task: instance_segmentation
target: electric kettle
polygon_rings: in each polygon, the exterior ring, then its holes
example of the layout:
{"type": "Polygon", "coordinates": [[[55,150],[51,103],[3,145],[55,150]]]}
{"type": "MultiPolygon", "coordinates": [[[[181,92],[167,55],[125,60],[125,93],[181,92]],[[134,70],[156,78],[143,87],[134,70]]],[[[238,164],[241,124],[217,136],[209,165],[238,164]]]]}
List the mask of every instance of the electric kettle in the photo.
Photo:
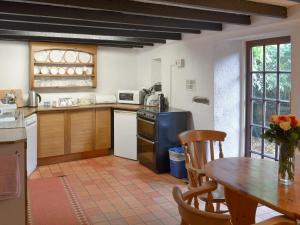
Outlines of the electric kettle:
{"type": "Polygon", "coordinates": [[[33,91],[29,91],[29,107],[38,107],[38,103],[42,102],[41,101],[41,97],[37,92],[33,91]]]}

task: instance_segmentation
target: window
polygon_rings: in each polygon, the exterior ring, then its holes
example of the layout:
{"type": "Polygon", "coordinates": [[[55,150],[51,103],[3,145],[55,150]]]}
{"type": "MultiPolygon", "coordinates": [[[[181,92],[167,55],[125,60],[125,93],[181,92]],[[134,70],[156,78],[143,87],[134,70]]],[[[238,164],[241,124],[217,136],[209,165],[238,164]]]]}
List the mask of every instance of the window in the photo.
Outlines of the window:
{"type": "Polygon", "coordinates": [[[269,119],[272,114],[289,114],[291,111],[290,103],[291,83],[291,48],[290,37],[283,37],[277,38],[247,42],[247,73],[246,98],[247,102],[246,109],[246,156],[278,160],[278,147],[274,143],[270,143],[266,140],[261,138],[261,134],[269,128],[269,119]]]}

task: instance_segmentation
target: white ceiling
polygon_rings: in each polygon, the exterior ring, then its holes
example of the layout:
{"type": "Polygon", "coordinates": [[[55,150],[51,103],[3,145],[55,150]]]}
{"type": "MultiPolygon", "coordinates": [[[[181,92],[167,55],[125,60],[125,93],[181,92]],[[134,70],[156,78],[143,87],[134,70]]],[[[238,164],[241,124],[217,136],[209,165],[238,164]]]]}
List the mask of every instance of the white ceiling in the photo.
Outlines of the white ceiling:
{"type": "Polygon", "coordinates": [[[250,1],[264,3],[270,4],[283,6],[288,7],[298,4],[300,4],[292,1],[284,0],[252,0],[250,1]]]}

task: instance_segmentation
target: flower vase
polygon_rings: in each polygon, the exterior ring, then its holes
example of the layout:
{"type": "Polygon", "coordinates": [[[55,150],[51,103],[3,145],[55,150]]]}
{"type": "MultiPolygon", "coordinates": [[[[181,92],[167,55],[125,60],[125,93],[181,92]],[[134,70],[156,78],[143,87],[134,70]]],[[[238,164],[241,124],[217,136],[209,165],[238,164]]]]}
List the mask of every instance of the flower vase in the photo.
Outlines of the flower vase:
{"type": "Polygon", "coordinates": [[[295,166],[295,146],[289,143],[282,143],[280,146],[279,166],[278,175],[279,183],[288,186],[292,184],[293,184],[294,180],[295,166]]]}

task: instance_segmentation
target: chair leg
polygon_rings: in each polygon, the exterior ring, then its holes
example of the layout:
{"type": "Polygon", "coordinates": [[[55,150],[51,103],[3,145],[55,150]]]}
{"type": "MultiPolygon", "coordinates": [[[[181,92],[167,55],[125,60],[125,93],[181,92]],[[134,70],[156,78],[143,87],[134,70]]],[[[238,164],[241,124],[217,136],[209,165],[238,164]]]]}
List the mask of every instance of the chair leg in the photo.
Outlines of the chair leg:
{"type": "Polygon", "coordinates": [[[220,209],[221,203],[217,202],[219,203],[216,203],[216,211],[218,214],[221,210],[220,209]]]}
{"type": "Polygon", "coordinates": [[[210,212],[214,212],[215,210],[214,211],[214,206],[212,202],[213,198],[211,193],[208,193],[208,195],[207,199],[205,203],[205,211],[210,212]]]}
{"type": "Polygon", "coordinates": [[[205,211],[208,212],[214,212],[215,210],[214,211],[214,207],[213,203],[209,202],[206,202],[205,205],[205,211]]]}

